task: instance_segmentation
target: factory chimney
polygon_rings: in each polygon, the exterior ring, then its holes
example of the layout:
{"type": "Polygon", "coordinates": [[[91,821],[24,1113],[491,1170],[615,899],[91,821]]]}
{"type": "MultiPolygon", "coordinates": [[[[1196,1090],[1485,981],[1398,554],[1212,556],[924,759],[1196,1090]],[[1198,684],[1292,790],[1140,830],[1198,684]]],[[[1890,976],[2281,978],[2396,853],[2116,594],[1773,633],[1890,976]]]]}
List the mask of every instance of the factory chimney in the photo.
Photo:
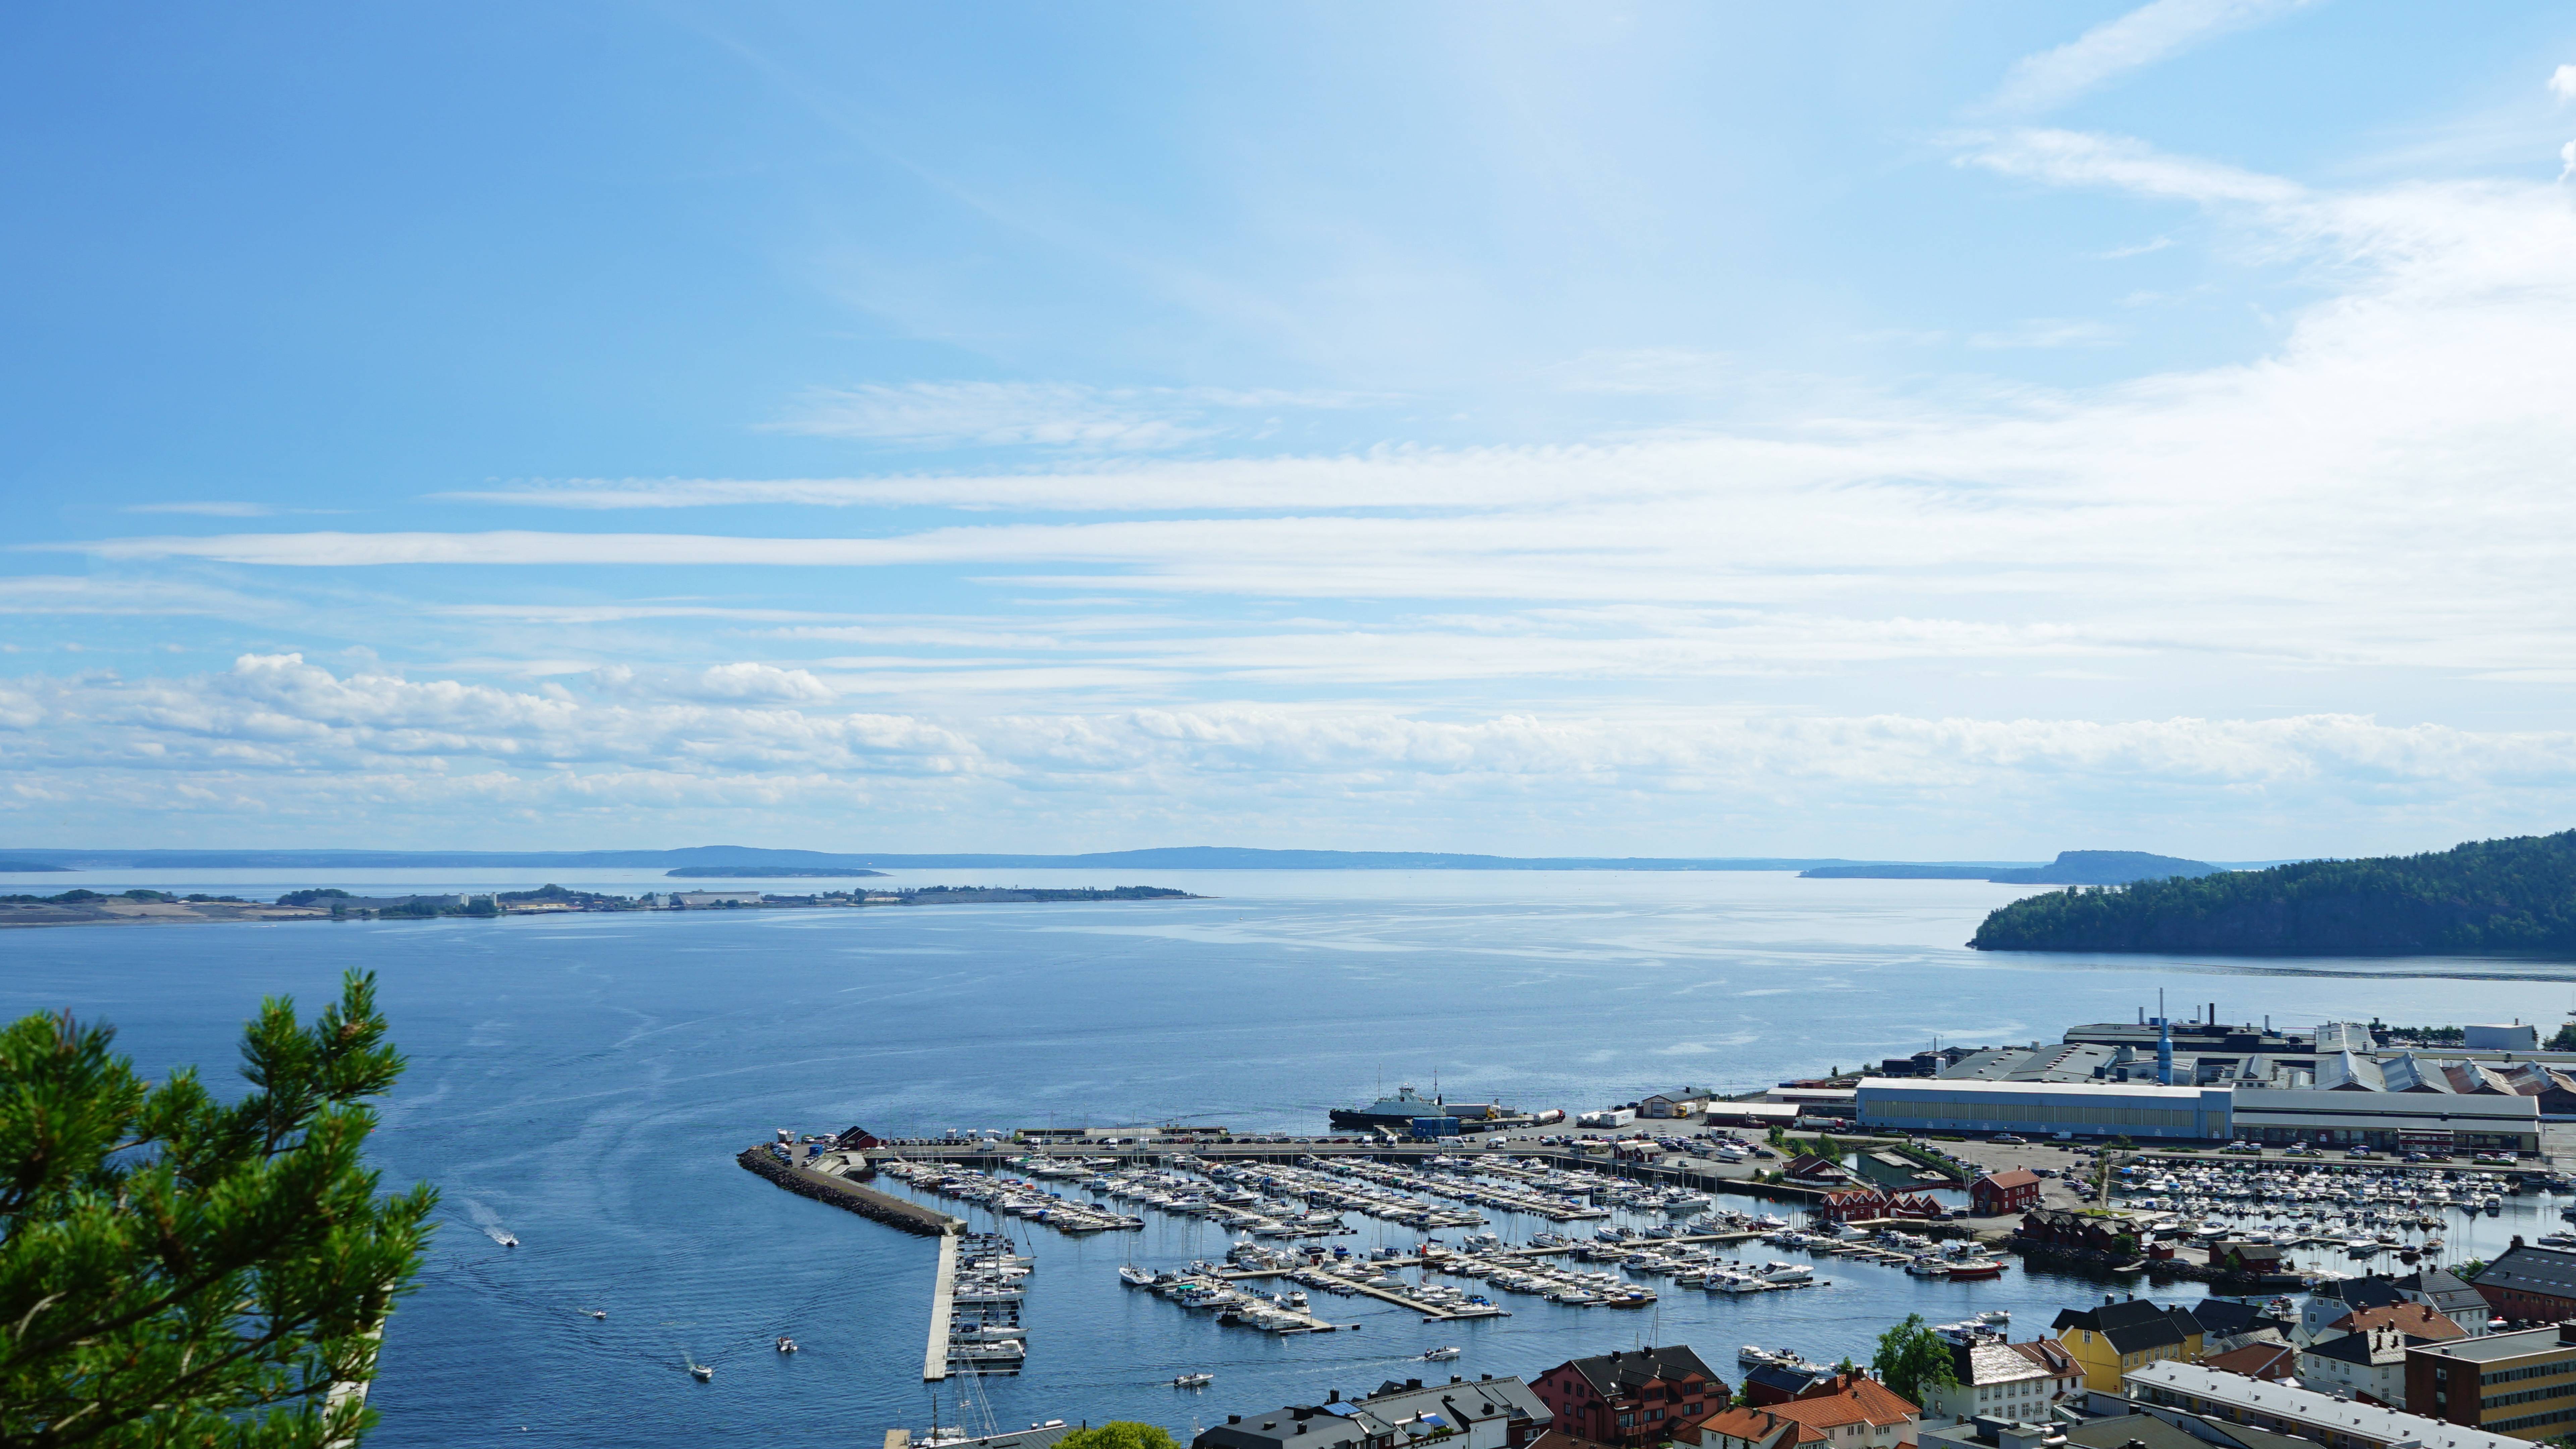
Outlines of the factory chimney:
{"type": "Polygon", "coordinates": [[[2163,1086],[2173,1086],[2173,1050],[2170,1032],[2170,1023],[2165,1013],[2164,994],[2160,988],[2158,1018],[2159,1034],[2157,1052],[2157,1082],[2163,1086]]]}

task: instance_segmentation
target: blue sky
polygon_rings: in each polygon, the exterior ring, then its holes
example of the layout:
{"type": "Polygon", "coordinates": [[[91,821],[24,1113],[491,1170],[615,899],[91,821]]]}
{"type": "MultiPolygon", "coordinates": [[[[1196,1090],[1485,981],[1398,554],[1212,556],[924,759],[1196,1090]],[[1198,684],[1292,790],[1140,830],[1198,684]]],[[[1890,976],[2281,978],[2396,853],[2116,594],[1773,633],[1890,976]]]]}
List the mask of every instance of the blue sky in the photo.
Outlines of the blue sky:
{"type": "Polygon", "coordinates": [[[1596,853],[2017,857],[2116,846],[2225,859],[2403,849],[2576,825],[2576,212],[2576,19],[2561,7],[2160,0],[2123,5],[714,6],[93,8],[12,14],[0,52],[0,480],[13,522],[0,573],[0,844],[568,846],[725,840],[825,848],[1072,850],[1184,843],[1596,853]]]}

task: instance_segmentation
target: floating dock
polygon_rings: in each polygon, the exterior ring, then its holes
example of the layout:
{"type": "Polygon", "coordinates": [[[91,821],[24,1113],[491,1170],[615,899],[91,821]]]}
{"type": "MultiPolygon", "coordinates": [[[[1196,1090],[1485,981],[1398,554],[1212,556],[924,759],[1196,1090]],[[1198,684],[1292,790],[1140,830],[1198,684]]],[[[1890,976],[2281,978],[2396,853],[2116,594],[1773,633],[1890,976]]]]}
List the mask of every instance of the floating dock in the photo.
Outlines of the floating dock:
{"type": "Polygon", "coordinates": [[[925,1381],[941,1381],[949,1376],[949,1352],[956,1262],[959,1239],[955,1234],[943,1234],[940,1239],[933,1291],[924,1374],[925,1381]]]}

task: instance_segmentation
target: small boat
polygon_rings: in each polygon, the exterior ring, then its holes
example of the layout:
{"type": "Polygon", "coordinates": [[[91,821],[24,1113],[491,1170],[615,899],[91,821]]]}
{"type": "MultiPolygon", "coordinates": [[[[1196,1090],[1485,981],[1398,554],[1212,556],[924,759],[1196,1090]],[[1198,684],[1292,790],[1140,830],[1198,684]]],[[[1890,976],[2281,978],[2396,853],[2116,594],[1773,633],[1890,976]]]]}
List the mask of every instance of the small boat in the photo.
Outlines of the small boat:
{"type": "Polygon", "coordinates": [[[514,1248],[519,1245],[519,1240],[512,1234],[505,1231],[496,1235],[495,1241],[506,1248],[514,1248]]]}
{"type": "Polygon", "coordinates": [[[782,1335],[777,1338],[775,1347],[777,1352],[783,1355],[793,1354],[799,1351],[799,1345],[789,1336],[782,1335]]]}
{"type": "Polygon", "coordinates": [[[1188,1389],[1203,1388],[1213,1383],[1214,1374],[1205,1372],[1199,1372],[1179,1375],[1169,1382],[1171,1387],[1188,1389]]]}
{"type": "Polygon", "coordinates": [[[712,1370],[711,1366],[700,1365],[693,1362],[688,1365],[688,1372],[697,1380],[701,1382],[707,1382],[711,1380],[712,1370]]]}
{"type": "MultiPolygon", "coordinates": [[[[1996,1259],[1955,1261],[1948,1269],[1948,1277],[1954,1281],[1971,1281],[1998,1278],[2003,1274],[2005,1264],[1996,1259]]],[[[2144,1265],[2142,1259],[2135,1269],[2125,1268],[2114,1270],[2120,1272],[2142,1270],[2144,1265]]]]}
{"type": "Polygon", "coordinates": [[[1757,1345],[1748,1344],[1739,1349],[1738,1362],[1741,1367],[1754,1368],[1769,1365],[1779,1361],[1776,1354],[1757,1345]]]}
{"type": "Polygon", "coordinates": [[[2011,1312],[2005,1309],[1992,1309],[1977,1314],[1978,1321],[1984,1324],[1997,1326],[2010,1324],[2011,1312]]]}
{"type": "Polygon", "coordinates": [[[604,1310],[593,1309],[589,1311],[589,1315],[596,1320],[604,1320],[607,1316],[604,1310]]]}
{"type": "Polygon", "coordinates": [[[1441,1346],[1425,1352],[1420,1356],[1423,1361],[1452,1361],[1461,1357],[1462,1350],[1455,1346],[1441,1346]]]}
{"type": "Polygon", "coordinates": [[[1134,1264],[1121,1265],[1118,1271],[1120,1279],[1129,1286],[1142,1287],[1152,1287],[1155,1281],[1152,1273],[1134,1264]]]}

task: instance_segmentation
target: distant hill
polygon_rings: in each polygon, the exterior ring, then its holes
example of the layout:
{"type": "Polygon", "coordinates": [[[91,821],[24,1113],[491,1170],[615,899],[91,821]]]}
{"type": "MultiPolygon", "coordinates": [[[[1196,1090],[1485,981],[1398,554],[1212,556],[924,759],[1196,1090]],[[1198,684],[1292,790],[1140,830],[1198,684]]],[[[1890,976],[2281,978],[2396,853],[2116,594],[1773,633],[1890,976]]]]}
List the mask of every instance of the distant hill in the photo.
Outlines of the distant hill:
{"type": "Polygon", "coordinates": [[[2412,856],[2299,862],[2265,869],[2143,881],[2116,888],[2079,889],[2033,896],[1992,911],[1968,944],[1977,949],[2218,954],[2257,956],[2417,954],[2576,954],[2576,830],[2552,835],[2466,843],[2447,851],[2412,856]]]}
{"type": "Polygon", "coordinates": [[[1476,854],[1182,847],[1066,855],[837,853],[731,846],[707,846],[680,849],[567,852],[356,851],[348,850],[104,850],[8,849],[5,854],[50,868],[99,869],[432,869],[480,867],[579,868],[746,869],[769,876],[796,870],[867,869],[1048,869],[1329,870],[1798,871],[1809,867],[1855,864],[1838,858],[1617,858],[1571,857],[1523,858],[1476,854]]]}
{"type": "Polygon", "coordinates": [[[2051,864],[2031,867],[1896,863],[1820,866],[1800,872],[1806,878],[1933,879],[1981,880],[2015,884],[2117,885],[2171,876],[2198,877],[2219,873],[2225,868],[2204,862],[2134,851],[2062,851],[2051,864]]]}
{"type": "Polygon", "coordinates": [[[27,873],[51,873],[66,872],[72,868],[65,866],[28,860],[0,859],[0,873],[22,874],[27,873]]]}
{"type": "Polygon", "coordinates": [[[666,878],[747,879],[795,878],[836,878],[881,877],[885,872],[856,867],[742,866],[691,866],[664,871],[666,878]]]}

